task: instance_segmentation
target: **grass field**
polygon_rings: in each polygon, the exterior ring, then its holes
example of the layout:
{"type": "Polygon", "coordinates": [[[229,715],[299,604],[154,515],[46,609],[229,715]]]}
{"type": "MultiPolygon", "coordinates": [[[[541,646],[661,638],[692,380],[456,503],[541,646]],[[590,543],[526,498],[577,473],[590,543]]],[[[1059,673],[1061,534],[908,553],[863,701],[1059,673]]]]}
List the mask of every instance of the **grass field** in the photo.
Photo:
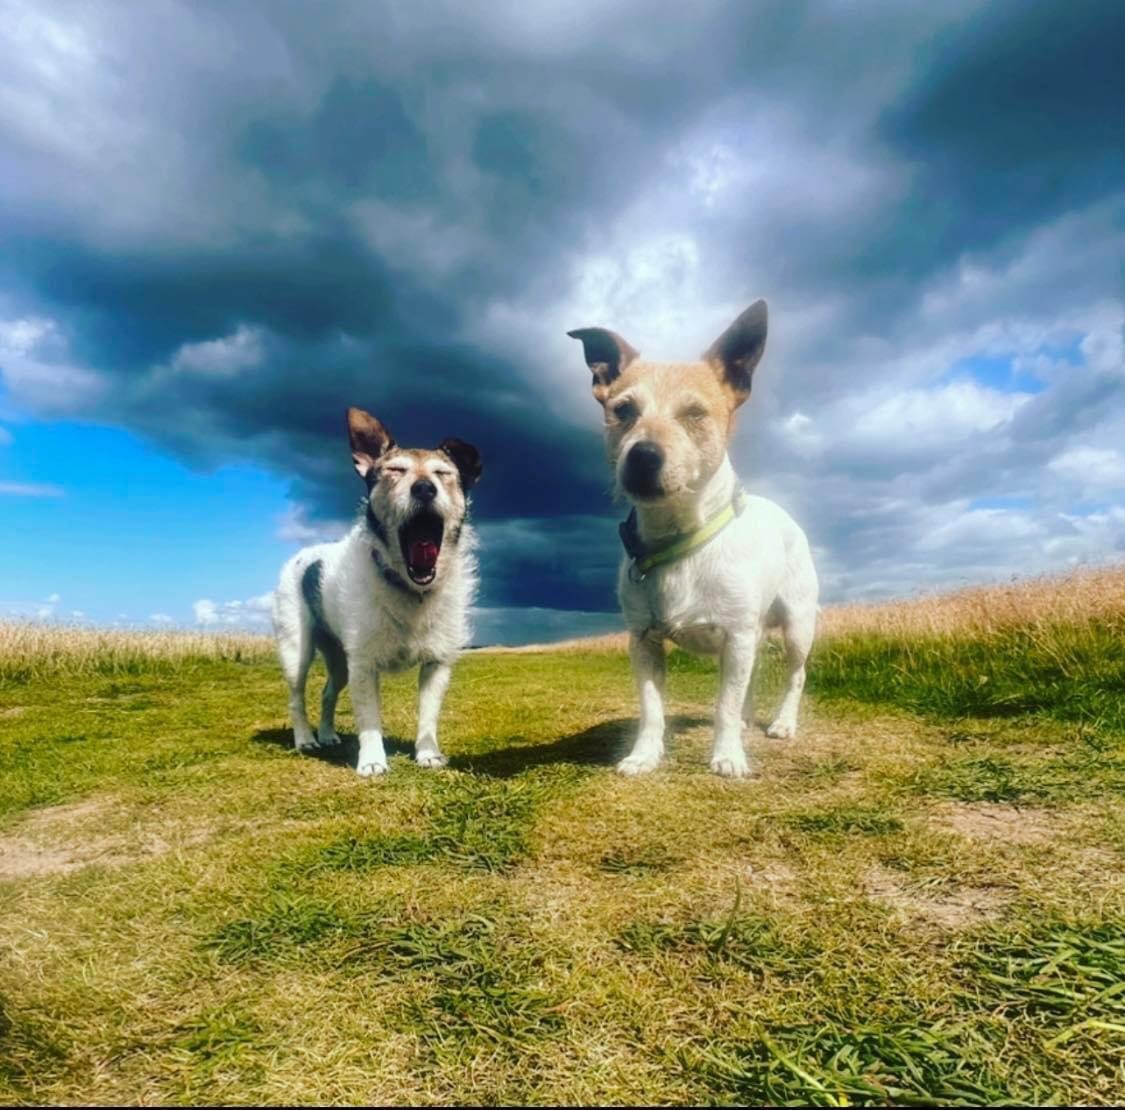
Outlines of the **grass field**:
{"type": "MultiPolygon", "coordinates": [[[[714,667],[676,653],[670,660],[670,759],[651,778],[629,781],[611,773],[636,728],[628,664],[614,641],[537,651],[473,653],[457,667],[443,719],[449,771],[417,771],[401,738],[384,781],[357,780],[350,716],[344,752],[322,760],[293,754],[282,683],[268,647],[257,640],[0,629],[0,1103],[796,1103],[829,1104],[1125,1102],[1125,573],[1121,570],[899,605],[831,610],[813,659],[803,733],[793,742],[763,736],[779,685],[779,649],[767,644],[759,674],[759,724],[748,736],[758,776],[734,783],[707,773],[714,667]]],[[[413,735],[413,679],[391,681],[386,699],[389,736],[413,735]]]]}

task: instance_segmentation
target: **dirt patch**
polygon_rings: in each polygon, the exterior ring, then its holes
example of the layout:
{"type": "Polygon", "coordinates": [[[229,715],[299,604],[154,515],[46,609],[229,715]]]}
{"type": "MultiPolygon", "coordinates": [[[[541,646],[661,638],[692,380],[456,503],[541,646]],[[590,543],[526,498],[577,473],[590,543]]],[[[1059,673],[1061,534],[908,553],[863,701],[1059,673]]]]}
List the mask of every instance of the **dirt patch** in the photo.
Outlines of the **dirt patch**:
{"type": "Polygon", "coordinates": [[[794,882],[797,878],[797,873],[784,862],[776,861],[770,861],[760,864],[748,864],[743,867],[742,876],[751,886],[762,888],[769,888],[785,886],[794,882]]]}
{"type": "Polygon", "coordinates": [[[996,918],[1007,901],[1005,891],[998,887],[968,886],[947,886],[925,889],[913,888],[902,876],[883,868],[871,868],[864,877],[864,892],[869,899],[893,908],[906,918],[953,930],[964,929],[996,918]]]}
{"type": "MultiPolygon", "coordinates": [[[[92,799],[81,802],[51,807],[34,811],[8,833],[0,835],[0,881],[67,874],[93,864],[120,865],[164,854],[183,839],[167,839],[168,828],[162,820],[159,833],[155,827],[133,826],[119,832],[106,832],[107,826],[120,825],[122,812],[110,799],[92,799]]],[[[206,838],[206,830],[198,830],[187,838],[191,844],[206,838]]]]}
{"type": "Polygon", "coordinates": [[[10,718],[22,715],[26,712],[27,707],[20,705],[0,708],[0,718],[10,718]]]}
{"type": "Polygon", "coordinates": [[[970,839],[1031,845],[1044,843],[1054,838],[1057,830],[1053,815],[1048,810],[987,803],[956,803],[945,807],[931,819],[939,826],[970,839]]]}

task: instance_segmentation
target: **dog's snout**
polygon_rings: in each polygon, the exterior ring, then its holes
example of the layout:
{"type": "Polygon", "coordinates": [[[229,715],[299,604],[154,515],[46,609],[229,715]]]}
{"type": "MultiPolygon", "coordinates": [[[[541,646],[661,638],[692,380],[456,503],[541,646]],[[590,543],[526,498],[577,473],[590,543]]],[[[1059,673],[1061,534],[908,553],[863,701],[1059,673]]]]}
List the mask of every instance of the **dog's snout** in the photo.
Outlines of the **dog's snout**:
{"type": "Polygon", "coordinates": [[[665,459],[664,449],[657,443],[649,440],[642,440],[633,445],[626,456],[623,478],[624,485],[627,491],[641,496],[658,494],[661,490],[660,475],[665,459]]]}
{"type": "Polygon", "coordinates": [[[412,484],[411,491],[412,496],[417,500],[424,503],[430,503],[437,497],[437,489],[433,482],[428,479],[419,479],[412,484]]]}

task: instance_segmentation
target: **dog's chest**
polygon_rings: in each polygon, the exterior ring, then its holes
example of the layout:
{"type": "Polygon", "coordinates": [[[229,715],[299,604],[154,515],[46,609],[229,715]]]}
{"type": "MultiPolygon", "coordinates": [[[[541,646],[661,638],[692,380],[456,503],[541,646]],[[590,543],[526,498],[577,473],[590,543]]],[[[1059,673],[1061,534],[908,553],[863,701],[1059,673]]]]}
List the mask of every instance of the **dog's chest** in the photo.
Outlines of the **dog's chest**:
{"type": "Polygon", "coordinates": [[[721,652],[725,638],[725,631],[716,624],[703,623],[661,630],[666,636],[674,641],[678,646],[691,653],[705,655],[716,655],[721,652]]]}
{"type": "Polygon", "coordinates": [[[422,663],[442,660],[457,652],[464,634],[464,617],[435,598],[425,603],[434,610],[396,612],[389,607],[383,610],[377,633],[367,641],[377,667],[383,670],[396,671],[410,668],[422,663]]]}
{"type": "Polygon", "coordinates": [[[698,568],[679,565],[660,570],[640,581],[624,569],[621,582],[620,596],[627,625],[632,631],[650,631],[667,637],[686,650],[698,654],[718,654],[726,637],[726,629],[733,617],[728,591],[717,587],[707,574],[700,574],[698,568]]]}

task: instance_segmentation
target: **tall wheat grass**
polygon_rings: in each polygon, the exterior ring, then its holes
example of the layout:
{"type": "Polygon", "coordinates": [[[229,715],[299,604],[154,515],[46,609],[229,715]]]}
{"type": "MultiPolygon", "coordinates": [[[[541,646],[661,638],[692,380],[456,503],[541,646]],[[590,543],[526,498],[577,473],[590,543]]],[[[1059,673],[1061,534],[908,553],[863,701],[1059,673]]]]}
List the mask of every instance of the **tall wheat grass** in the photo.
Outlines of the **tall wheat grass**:
{"type": "MultiPolygon", "coordinates": [[[[1030,578],[999,585],[969,587],[955,591],[873,603],[858,603],[824,606],[818,621],[818,639],[823,640],[858,634],[900,637],[947,635],[973,637],[1018,627],[1032,628],[1052,625],[1125,620],[1125,563],[1112,566],[1030,578]]],[[[544,644],[486,649],[505,652],[625,650],[628,640],[624,632],[544,644]]]]}
{"type": "Polygon", "coordinates": [[[179,669],[199,663],[262,660],[273,654],[273,642],[268,636],[245,633],[211,633],[169,630],[107,630],[84,627],[23,622],[0,622],[0,682],[24,682],[54,674],[125,674],[179,669]]]}

